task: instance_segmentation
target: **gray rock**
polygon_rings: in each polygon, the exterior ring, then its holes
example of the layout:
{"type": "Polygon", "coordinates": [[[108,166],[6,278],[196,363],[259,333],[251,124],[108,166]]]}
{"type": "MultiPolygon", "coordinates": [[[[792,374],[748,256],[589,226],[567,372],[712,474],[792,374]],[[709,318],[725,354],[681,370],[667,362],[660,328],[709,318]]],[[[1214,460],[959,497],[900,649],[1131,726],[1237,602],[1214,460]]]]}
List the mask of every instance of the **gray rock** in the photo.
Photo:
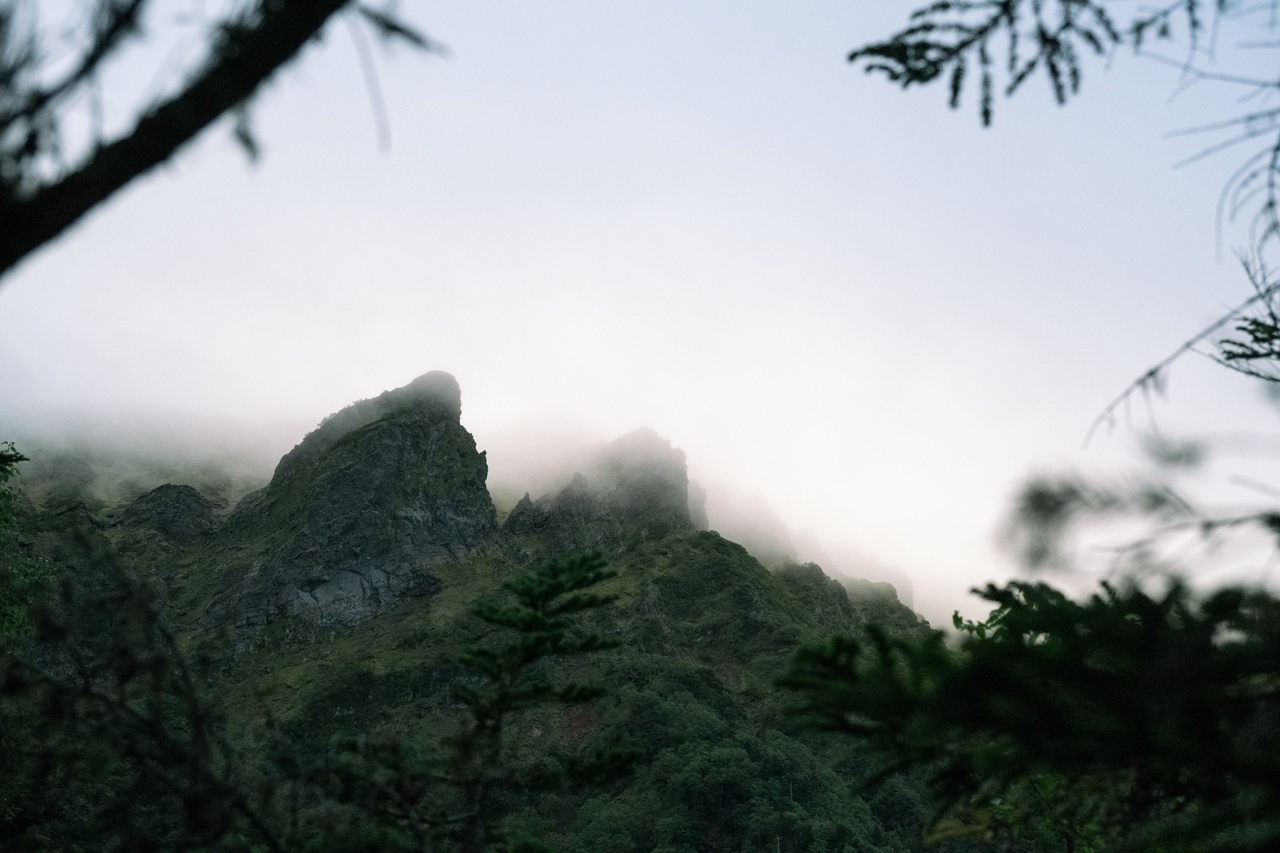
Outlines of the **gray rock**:
{"type": "Polygon", "coordinates": [[[158,487],[140,496],[125,509],[116,523],[120,526],[145,526],[153,529],[172,541],[184,544],[195,542],[213,533],[217,526],[214,514],[215,505],[191,486],[167,484],[158,487]]]}
{"type": "Polygon", "coordinates": [[[645,541],[655,540],[677,531],[692,530],[687,469],[684,453],[646,427],[627,434],[609,444],[582,473],[578,473],[559,493],[533,501],[527,495],[511,510],[503,530],[519,541],[522,549],[543,551],[550,555],[592,552],[612,554],[645,541]],[[531,540],[542,547],[529,549],[531,540]]]}
{"type": "Polygon", "coordinates": [[[461,557],[492,540],[496,530],[496,515],[486,487],[487,465],[484,453],[477,451],[473,437],[460,424],[460,391],[452,375],[433,371],[409,385],[348,407],[328,418],[281,460],[269,485],[241,501],[218,536],[223,549],[239,556],[243,568],[230,587],[217,597],[207,612],[210,624],[235,624],[241,642],[279,615],[301,615],[325,625],[352,626],[406,597],[431,593],[440,586],[429,570],[433,564],[461,557]]]}

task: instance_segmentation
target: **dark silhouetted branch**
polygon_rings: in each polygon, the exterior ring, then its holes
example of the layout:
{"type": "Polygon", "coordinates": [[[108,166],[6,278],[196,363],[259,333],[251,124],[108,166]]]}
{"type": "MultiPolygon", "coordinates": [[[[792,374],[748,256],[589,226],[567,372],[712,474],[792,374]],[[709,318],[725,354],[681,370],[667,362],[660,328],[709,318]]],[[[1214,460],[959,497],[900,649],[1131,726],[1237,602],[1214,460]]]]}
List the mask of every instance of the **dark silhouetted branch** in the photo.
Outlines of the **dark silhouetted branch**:
{"type": "Polygon", "coordinates": [[[148,111],[127,135],[97,149],[84,164],[60,179],[27,195],[0,200],[0,276],[15,267],[23,258],[77,222],[86,213],[138,177],[169,159],[176,151],[225,114],[247,101],[277,70],[295,56],[349,0],[261,0],[252,10],[219,26],[208,61],[182,91],[148,111]]]}

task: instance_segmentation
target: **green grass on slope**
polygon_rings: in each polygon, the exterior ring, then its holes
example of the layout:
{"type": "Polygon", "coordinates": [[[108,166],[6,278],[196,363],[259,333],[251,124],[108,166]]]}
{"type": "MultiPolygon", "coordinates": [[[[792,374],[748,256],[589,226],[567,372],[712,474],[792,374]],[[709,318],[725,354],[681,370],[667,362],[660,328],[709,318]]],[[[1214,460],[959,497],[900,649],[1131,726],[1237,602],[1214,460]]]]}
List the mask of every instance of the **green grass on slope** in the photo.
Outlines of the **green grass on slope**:
{"type": "MultiPolygon", "coordinates": [[[[529,761],[548,749],[623,749],[638,756],[633,774],[601,789],[542,793],[516,805],[516,823],[564,850],[671,851],[766,849],[837,851],[907,850],[907,830],[886,829],[812,745],[783,731],[774,679],[798,642],[859,626],[861,615],[840,586],[810,566],[769,573],[741,547],[710,532],[685,532],[628,551],[610,564],[619,574],[599,591],[618,594],[618,603],[594,616],[591,628],[621,640],[621,648],[600,655],[556,662],[555,678],[600,681],[609,692],[591,705],[537,711],[512,721],[510,752],[529,761]]],[[[235,658],[217,682],[232,719],[262,722],[268,715],[303,749],[320,750],[340,731],[400,738],[427,750],[457,723],[447,687],[464,673],[453,663],[460,647],[485,640],[489,628],[470,615],[471,605],[522,570],[514,548],[498,544],[476,558],[440,567],[441,590],[430,597],[408,600],[348,631],[332,632],[299,619],[272,623],[250,651],[235,658]]]]}
{"type": "MultiPolygon", "coordinates": [[[[839,631],[856,631],[871,613],[906,631],[919,629],[919,620],[889,595],[853,599],[815,566],[794,566],[770,573],[739,546],[714,533],[686,531],[631,546],[611,561],[618,574],[597,591],[618,595],[618,602],[591,615],[588,628],[620,641],[619,648],[595,655],[544,662],[544,675],[558,681],[595,681],[608,691],[592,704],[535,709],[509,721],[507,751],[512,766],[533,766],[549,753],[622,749],[635,757],[632,773],[610,782],[510,796],[513,825],[561,850],[656,851],[905,851],[918,849],[923,795],[913,782],[866,801],[851,794],[847,781],[862,769],[848,750],[789,733],[775,679],[798,644],[839,631]]],[[[340,736],[353,734],[394,741],[428,755],[459,723],[459,708],[450,698],[449,685],[471,676],[456,663],[463,647],[497,640],[496,631],[471,615],[476,601],[503,596],[501,585],[530,567],[527,548],[507,535],[471,558],[432,566],[440,585],[431,595],[406,600],[351,629],[332,630],[299,616],[269,623],[249,648],[234,656],[201,628],[201,616],[225,576],[244,567],[222,564],[217,541],[179,547],[147,531],[90,526],[101,547],[118,547],[126,560],[170,593],[173,618],[189,644],[203,644],[221,655],[212,685],[236,737],[248,754],[281,735],[299,754],[322,754],[340,736]]]]}

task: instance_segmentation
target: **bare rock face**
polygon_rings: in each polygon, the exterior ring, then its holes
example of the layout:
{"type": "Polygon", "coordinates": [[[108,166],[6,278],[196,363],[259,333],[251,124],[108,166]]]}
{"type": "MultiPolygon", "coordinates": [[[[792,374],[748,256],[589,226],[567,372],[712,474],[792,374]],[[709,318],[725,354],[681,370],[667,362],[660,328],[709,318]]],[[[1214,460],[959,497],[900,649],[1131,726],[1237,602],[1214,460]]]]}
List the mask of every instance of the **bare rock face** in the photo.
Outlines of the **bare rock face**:
{"type": "Polygon", "coordinates": [[[214,532],[216,525],[214,514],[214,504],[190,486],[167,484],[158,487],[144,494],[131,503],[122,514],[117,524],[124,526],[142,526],[152,528],[170,540],[185,544],[194,542],[214,532]]]}
{"type": "Polygon", "coordinates": [[[406,386],[349,406],[326,419],[280,462],[269,485],[241,501],[218,534],[219,549],[241,567],[228,589],[218,596],[207,613],[211,624],[233,623],[242,641],[275,616],[300,614],[324,625],[352,626],[405,597],[428,594],[440,586],[429,570],[433,564],[462,557],[491,540],[496,530],[496,515],[486,487],[487,463],[469,432],[460,425],[460,389],[451,375],[433,371],[406,386]]]}
{"type": "Polygon", "coordinates": [[[527,495],[512,509],[503,529],[527,551],[532,543],[551,554],[598,552],[608,555],[642,542],[659,539],[673,532],[694,529],[690,515],[689,486],[685,454],[649,429],[641,428],[610,443],[582,473],[578,473],[559,493],[534,501],[527,495]]]}

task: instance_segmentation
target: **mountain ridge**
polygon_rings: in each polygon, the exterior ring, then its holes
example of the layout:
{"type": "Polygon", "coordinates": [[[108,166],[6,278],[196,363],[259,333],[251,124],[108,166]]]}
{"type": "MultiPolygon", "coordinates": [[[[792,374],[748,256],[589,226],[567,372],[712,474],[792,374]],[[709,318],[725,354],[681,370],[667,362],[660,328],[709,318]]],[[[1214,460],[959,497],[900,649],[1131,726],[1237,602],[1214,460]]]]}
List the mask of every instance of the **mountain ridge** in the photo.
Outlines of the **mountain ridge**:
{"type": "Polygon", "coordinates": [[[608,445],[563,487],[535,500],[526,495],[499,526],[485,483],[486,459],[461,423],[460,391],[448,374],[428,374],[411,384],[335,412],[282,459],[271,482],[222,515],[196,490],[168,483],[99,518],[84,505],[41,512],[40,549],[85,577],[95,564],[67,543],[73,521],[98,551],[110,553],[162,590],[181,642],[217,661],[212,683],[247,744],[276,730],[304,753],[318,753],[345,730],[430,745],[456,721],[448,686],[461,675],[456,650],[482,640],[487,629],[471,615],[474,602],[502,595],[503,584],[549,559],[587,550],[604,553],[617,575],[599,590],[618,600],[592,615],[589,628],[619,645],[617,652],[555,663],[563,676],[607,685],[605,697],[579,709],[541,711],[512,720],[512,751],[533,758],[544,748],[624,749],[637,756],[634,775],[602,788],[544,794],[542,801],[513,801],[512,824],[565,850],[700,851],[775,848],[784,831],[799,850],[906,852],[925,815],[917,806],[893,806],[893,820],[848,794],[839,768],[857,760],[786,733],[784,702],[772,685],[797,645],[880,621],[897,634],[931,631],[885,584],[842,585],[812,563],[769,570],[738,544],[695,524],[684,454],[651,430],[637,430],[608,445]]]}

